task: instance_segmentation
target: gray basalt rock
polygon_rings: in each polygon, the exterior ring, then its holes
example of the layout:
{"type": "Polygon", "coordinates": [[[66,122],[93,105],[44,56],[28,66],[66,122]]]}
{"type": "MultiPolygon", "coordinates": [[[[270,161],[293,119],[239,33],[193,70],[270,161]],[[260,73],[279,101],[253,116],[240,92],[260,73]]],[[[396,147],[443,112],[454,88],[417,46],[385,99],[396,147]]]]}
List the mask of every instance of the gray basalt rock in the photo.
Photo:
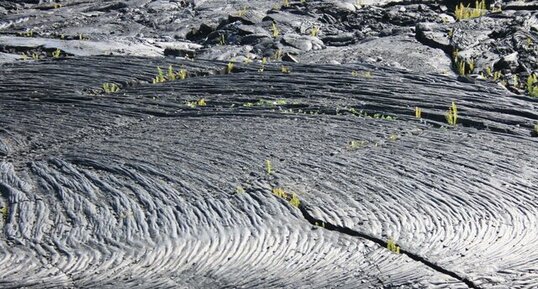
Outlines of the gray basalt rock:
{"type": "Polygon", "coordinates": [[[289,45],[302,51],[307,52],[311,50],[319,50],[325,48],[325,46],[319,38],[312,36],[293,34],[287,34],[283,36],[282,41],[285,44],[289,45]]]}

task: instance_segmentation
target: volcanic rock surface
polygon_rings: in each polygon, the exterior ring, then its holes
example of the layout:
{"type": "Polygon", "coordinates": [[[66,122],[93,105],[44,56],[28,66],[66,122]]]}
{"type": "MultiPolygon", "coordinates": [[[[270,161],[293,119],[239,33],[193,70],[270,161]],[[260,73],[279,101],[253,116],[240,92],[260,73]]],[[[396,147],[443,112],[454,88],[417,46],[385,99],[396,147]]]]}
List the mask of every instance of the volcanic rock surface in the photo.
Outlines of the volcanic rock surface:
{"type": "Polygon", "coordinates": [[[0,1],[0,288],[538,288],[538,99],[529,95],[524,81],[537,70],[537,1],[487,3],[501,9],[478,18],[455,21],[453,1],[289,1],[289,5],[275,1],[64,1],[57,2],[37,1],[0,1]],[[459,76],[455,61],[476,63],[459,76]],[[457,106],[457,124],[447,124],[450,116],[457,106]]]}

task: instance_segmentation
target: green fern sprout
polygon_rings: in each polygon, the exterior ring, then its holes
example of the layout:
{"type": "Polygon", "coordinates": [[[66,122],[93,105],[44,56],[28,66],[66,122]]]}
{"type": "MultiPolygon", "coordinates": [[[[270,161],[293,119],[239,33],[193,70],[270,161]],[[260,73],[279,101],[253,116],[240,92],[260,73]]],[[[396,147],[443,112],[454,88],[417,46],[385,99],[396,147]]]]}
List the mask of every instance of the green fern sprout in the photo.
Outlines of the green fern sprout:
{"type": "Polygon", "coordinates": [[[496,71],[493,73],[493,77],[494,81],[500,80],[503,76],[502,72],[500,71],[496,71]]]}
{"type": "Polygon", "coordinates": [[[287,193],[281,188],[273,188],[272,191],[273,194],[278,197],[285,199],[287,198],[287,193]]]}
{"type": "Polygon", "coordinates": [[[318,26],[313,26],[310,31],[310,35],[314,37],[317,37],[319,35],[320,29],[318,26]]]}
{"type": "Polygon", "coordinates": [[[280,34],[280,31],[277,26],[275,22],[273,22],[272,25],[271,30],[273,38],[277,38],[280,34]]]}
{"type": "Polygon", "coordinates": [[[182,80],[186,79],[188,75],[187,70],[183,69],[182,69],[178,72],[178,76],[180,80],[182,80]]]}
{"type": "Polygon", "coordinates": [[[222,33],[219,38],[219,45],[224,46],[222,45],[226,45],[226,40],[224,35],[222,33]]]}
{"type": "Polygon", "coordinates": [[[273,55],[273,59],[276,60],[281,60],[282,58],[283,53],[282,49],[278,49],[278,51],[277,49],[273,55]]]}
{"type": "Polygon", "coordinates": [[[56,50],[52,52],[53,59],[54,58],[60,58],[61,54],[61,50],[57,48],[56,50]]]}
{"type": "Polygon", "coordinates": [[[226,73],[228,74],[232,73],[232,72],[234,68],[234,62],[230,61],[230,63],[229,61],[226,67],[226,73]]]}
{"type": "Polygon", "coordinates": [[[247,15],[248,9],[247,5],[246,7],[245,5],[242,9],[237,12],[237,16],[239,17],[243,17],[247,15]]]}
{"type": "Polygon", "coordinates": [[[300,200],[296,194],[294,193],[293,192],[291,199],[289,201],[290,204],[295,207],[299,207],[301,202],[300,201],[300,200]]]}
{"type": "Polygon", "coordinates": [[[534,97],[538,97],[538,78],[536,74],[530,74],[527,79],[527,90],[530,96],[534,97]]]}
{"type": "Polygon", "coordinates": [[[454,101],[453,100],[451,107],[449,107],[449,109],[446,114],[445,117],[449,125],[455,126],[457,123],[458,114],[456,105],[454,101]]]}
{"type": "Polygon", "coordinates": [[[266,172],[268,175],[272,174],[273,170],[272,168],[272,164],[270,160],[266,160],[265,163],[266,172]]]}
{"type": "Polygon", "coordinates": [[[102,87],[105,93],[109,94],[112,93],[118,92],[120,89],[118,85],[114,83],[103,83],[102,87]]]}
{"type": "Polygon", "coordinates": [[[166,79],[162,70],[160,67],[157,67],[158,73],[156,77],[154,78],[153,79],[153,84],[162,83],[166,81],[166,79]]]}
{"type": "Polygon", "coordinates": [[[400,247],[396,245],[396,244],[392,237],[387,241],[387,248],[392,252],[398,254],[400,254],[400,247]]]}
{"type": "Polygon", "coordinates": [[[176,74],[174,72],[172,65],[169,65],[169,67],[167,73],[167,79],[170,81],[176,80],[176,74]]]}
{"type": "Polygon", "coordinates": [[[1,214],[4,221],[5,222],[6,222],[9,214],[9,210],[7,206],[0,208],[0,214],[1,214]]]}
{"type": "Polygon", "coordinates": [[[418,119],[422,118],[422,109],[418,107],[415,107],[415,117],[418,119]]]}
{"type": "Polygon", "coordinates": [[[235,192],[237,193],[235,194],[241,194],[245,193],[245,189],[240,185],[239,184],[236,188],[235,192]]]}
{"type": "Polygon", "coordinates": [[[461,20],[480,17],[486,14],[487,10],[486,8],[486,4],[485,0],[484,0],[477,1],[479,0],[475,1],[475,8],[471,8],[470,5],[465,6],[461,3],[455,7],[455,16],[457,20],[461,20]]]}

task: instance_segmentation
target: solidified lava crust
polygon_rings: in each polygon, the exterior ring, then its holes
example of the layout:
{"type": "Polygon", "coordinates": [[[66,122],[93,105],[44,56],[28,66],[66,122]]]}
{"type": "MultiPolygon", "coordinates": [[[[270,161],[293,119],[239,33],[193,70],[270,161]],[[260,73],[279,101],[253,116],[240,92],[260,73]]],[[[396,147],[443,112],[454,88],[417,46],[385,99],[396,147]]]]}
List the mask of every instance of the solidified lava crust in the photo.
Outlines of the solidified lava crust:
{"type": "MultiPolygon", "coordinates": [[[[14,3],[0,0],[0,32],[48,19],[21,17],[32,11],[59,17],[56,10],[81,12],[81,24],[71,19],[74,29],[94,18],[104,22],[114,19],[110,13],[134,13],[126,34],[169,26],[190,17],[188,11],[197,11],[206,17],[192,30],[176,37],[192,46],[174,51],[176,57],[160,57],[156,42],[127,42],[125,54],[102,55],[103,43],[91,43],[100,33],[87,33],[88,40],[46,38],[46,28],[39,37],[0,35],[2,46],[0,76],[0,288],[538,288],[538,153],[537,144],[538,100],[516,86],[502,86],[489,79],[411,69],[435,64],[436,60],[403,65],[387,65],[386,61],[300,61],[306,58],[322,57],[332,49],[341,60],[355,45],[368,45],[371,50],[384,41],[402,41],[403,48],[422,44],[399,38],[411,31],[436,32],[416,26],[411,13],[422,10],[421,21],[433,21],[441,5],[427,1],[413,1],[353,10],[345,2],[313,1],[310,6],[293,2],[290,7],[250,9],[239,26],[235,21],[236,6],[211,11],[206,1],[139,1],[144,9],[136,11],[131,2],[89,3],[73,1],[55,8],[46,3],[14,3]],[[251,59],[220,59],[214,49],[246,47],[246,43],[214,45],[215,31],[226,31],[228,36],[248,29],[259,50],[275,51],[259,28],[273,21],[280,23],[283,60],[263,60],[263,53],[251,59]],[[313,48],[319,39],[326,47],[302,52],[291,28],[297,24],[289,17],[323,19],[327,35],[308,38],[313,48]],[[57,39],[64,45],[58,57],[17,60],[12,52],[52,53],[57,39]],[[148,17],[169,9],[174,17],[153,19],[148,17]],[[230,15],[212,27],[209,15],[230,15]],[[453,108],[457,107],[457,123],[449,124],[453,108]],[[80,41],[80,51],[62,41],[80,41]],[[345,29],[361,31],[342,36],[345,29]],[[145,52],[129,55],[129,48],[145,52]],[[393,34],[381,30],[402,28],[393,34]],[[26,49],[18,44],[28,37],[26,49]]],[[[525,27],[534,27],[529,6],[506,4],[505,18],[489,14],[478,25],[489,25],[487,21],[529,20],[525,27]]],[[[519,64],[528,68],[532,50],[520,57],[519,64]]],[[[525,75],[531,72],[512,67],[514,74],[525,75]]],[[[101,31],[114,30],[109,22],[101,31]]]]}

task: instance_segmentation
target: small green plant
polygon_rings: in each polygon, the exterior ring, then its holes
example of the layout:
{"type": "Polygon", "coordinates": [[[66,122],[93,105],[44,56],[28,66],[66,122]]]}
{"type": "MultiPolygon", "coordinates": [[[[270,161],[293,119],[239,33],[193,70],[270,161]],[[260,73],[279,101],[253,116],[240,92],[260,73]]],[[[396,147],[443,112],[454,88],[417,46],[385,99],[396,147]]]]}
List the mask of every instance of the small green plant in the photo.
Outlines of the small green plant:
{"type": "Polygon", "coordinates": [[[196,101],[187,101],[186,104],[188,107],[193,108],[206,106],[207,104],[204,98],[202,98],[196,101]]]}
{"type": "Polygon", "coordinates": [[[359,73],[357,71],[353,70],[351,74],[353,77],[358,77],[359,75],[359,73]]]}
{"type": "Polygon", "coordinates": [[[290,72],[290,68],[286,66],[282,65],[281,68],[281,72],[284,73],[289,74],[290,72]]]}
{"type": "Polygon", "coordinates": [[[234,66],[234,62],[230,61],[230,63],[229,61],[226,67],[226,73],[229,74],[233,72],[234,66]]]}
{"type": "Polygon", "coordinates": [[[222,33],[219,37],[219,45],[224,46],[222,45],[226,45],[226,40],[224,35],[222,33]]]}
{"type": "Polygon", "coordinates": [[[267,175],[271,175],[273,171],[272,166],[272,164],[270,160],[265,160],[265,166],[267,175]]]}
{"type": "Polygon", "coordinates": [[[538,135],[538,121],[536,124],[535,122],[534,128],[534,132],[537,137],[538,135]]]}
{"type": "Polygon", "coordinates": [[[41,58],[39,54],[35,52],[33,53],[32,54],[32,59],[35,60],[39,60],[41,58]]]}
{"type": "Polygon", "coordinates": [[[182,80],[186,79],[188,75],[187,70],[183,69],[180,69],[179,73],[178,71],[178,76],[180,80],[182,80]]]}
{"type": "Polygon", "coordinates": [[[278,61],[282,59],[283,52],[282,49],[278,49],[278,51],[277,49],[273,55],[273,60],[274,60],[278,61]]]}
{"type": "Polygon", "coordinates": [[[283,6],[285,7],[289,7],[290,6],[289,1],[290,0],[283,0],[283,6]]]}
{"type": "Polygon", "coordinates": [[[502,72],[500,71],[496,71],[493,73],[493,77],[494,81],[500,80],[503,76],[502,72]]]}
{"type": "Polygon", "coordinates": [[[280,35],[280,31],[276,24],[276,22],[272,22],[271,30],[273,38],[276,38],[280,35]]]}
{"type": "Polygon", "coordinates": [[[325,228],[325,222],[321,221],[318,222],[317,220],[315,223],[315,226],[319,226],[320,227],[325,228]]]}
{"type": "Polygon", "coordinates": [[[173,69],[172,64],[171,66],[170,64],[168,69],[166,78],[170,81],[172,81],[176,79],[176,75],[173,69]]]}
{"type": "Polygon", "coordinates": [[[105,93],[109,94],[112,93],[118,92],[120,89],[118,85],[114,83],[110,83],[106,82],[108,83],[103,83],[102,87],[105,93]]]}
{"type": "Polygon", "coordinates": [[[458,113],[456,105],[454,101],[453,100],[452,104],[447,112],[445,116],[446,119],[448,124],[454,126],[457,124],[458,113]]]}
{"type": "Polygon", "coordinates": [[[317,37],[319,35],[320,29],[318,26],[313,26],[310,31],[310,35],[314,37],[317,37]]]}
{"type": "Polygon", "coordinates": [[[9,210],[7,206],[5,206],[0,208],[0,213],[2,216],[2,220],[3,218],[4,222],[6,222],[9,214],[9,210]]]}
{"type": "Polygon", "coordinates": [[[422,117],[422,109],[418,107],[415,107],[415,117],[419,119],[422,117]]]}
{"type": "Polygon", "coordinates": [[[235,194],[241,194],[245,193],[245,189],[240,185],[239,184],[236,188],[235,192],[237,193],[235,194]]]}
{"type": "Polygon", "coordinates": [[[296,194],[294,193],[293,192],[291,199],[289,201],[290,204],[295,207],[299,207],[300,205],[300,200],[296,194]]]}
{"type": "Polygon", "coordinates": [[[54,58],[60,58],[61,54],[61,50],[57,48],[56,50],[52,52],[53,59],[54,58]]]}
{"type": "Polygon", "coordinates": [[[538,78],[536,74],[530,74],[527,79],[527,90],[530,96],[534,97],[538,97],[538,78]]]}
{"type": "Polygon", "coordinates": [[[24,32],[19,32],[18,35],[20,36],[29,37],[33,37],[33,30],[29,29],[31,30],[28,30],[24,32]]]}
{"type": "Polygon", "coordinates": [[[162,83],[166,81],[166,79],[162,70],[160,67],[157,67],[158,74],[157,75],[152,81],[153,84],[162,83]]]}
{"type": "Polygon", "coordinates": [[[349,143],[349,148],[350,150],[354,150],[362,147],[366,145],[367,143],[367,141],[361,140],[363,141],[355,140],[351,140],[349,143]]]}
{"type": "Polygon", "coordinates": [[[490,77],[493,76],[492,72],[492,68],[489,66],[487,66],[486,69],[486,75],[490,77]]]}
{"type": "Polygon", "coordinates": [[[396,244],[392,237],[387,241],[387,248],[392,252],[398,254],[400,254],[400,247],[396,245],[396,244]]]}
{"type": "Polygon", "coordinates": [[[466,65],[467,65],[466,61],[462,59],[456,58],[455,62],[456,64],[457,70],[459,75],[463,75],[462,76],[466,74],[466,65]]]}
{"type": "Polygon", "coordinates": [[[248,9],[247,5],[246,7],[245,5],[242,9],[237,12],[237,16],[239,17],[243,17],[247,15],[248,9]]]}
{"type": "Polygon", "coordinates": [[[273,195],[274,195],[287,201],[293,206],[295,207],[299,207],[301,202],[298,196],[294,193],[288,194],[290,193],[285,192],[285,190],[281,188],[273,188],[272,191],[273,195]]]}
{"type": "Polygon", "coordinates": [[[479,0],[475,1],[475,8],[471,8],[470,5],[465,6],[461,3],[455,7],[455,16],[457,20],[461,20],[480,17],[486,14],[487,10],[486,8],[486,4],[485,0],[484,0],[477,1],[479,0]]]}
{"type": "Polygon", "coordinates": [[[273,194],[278,197],[285,199],[287,199],[287,193],[281,188],[273,188],[272,191],[273,194]]]}

